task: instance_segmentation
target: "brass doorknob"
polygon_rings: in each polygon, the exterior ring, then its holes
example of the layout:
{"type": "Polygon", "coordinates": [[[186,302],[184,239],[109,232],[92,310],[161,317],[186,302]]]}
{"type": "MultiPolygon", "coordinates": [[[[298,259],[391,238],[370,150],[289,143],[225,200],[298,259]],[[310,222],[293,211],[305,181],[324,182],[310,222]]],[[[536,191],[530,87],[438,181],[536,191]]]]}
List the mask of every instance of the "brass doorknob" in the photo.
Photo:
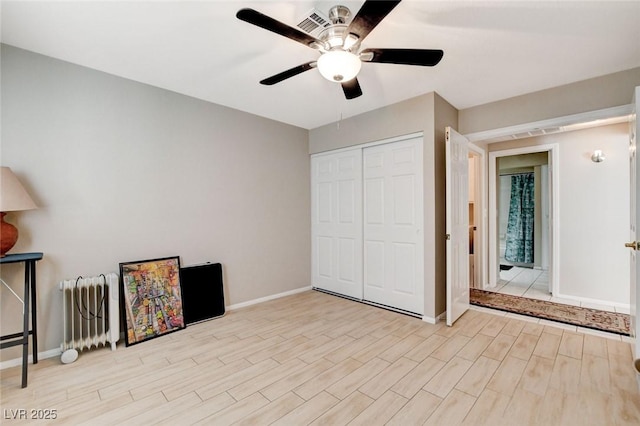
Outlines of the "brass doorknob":
{"type": "Polygon", "coordinates": [[[639,244],[640,243],[636,241],[634,242],[625,243],[625,247],[630,248],[635,250],[639,250],[640,249],[639,244]]]}

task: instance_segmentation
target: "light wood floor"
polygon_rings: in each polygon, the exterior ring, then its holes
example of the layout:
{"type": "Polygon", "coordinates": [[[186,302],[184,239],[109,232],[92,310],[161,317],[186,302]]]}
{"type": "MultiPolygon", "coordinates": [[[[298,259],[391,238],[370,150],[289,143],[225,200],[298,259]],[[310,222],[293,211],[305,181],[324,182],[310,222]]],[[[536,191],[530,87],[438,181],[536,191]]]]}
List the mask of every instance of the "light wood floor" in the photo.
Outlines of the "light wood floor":
{"type": "Polygon", "coordinates": [[[304,293],[229,312],[226,316],[126,348],[120,345],[114,352],[104,348],[83,353],[75,363],[63,366],[58,359],[47,359],[29,368],[29,387],[20,389],[20,366],[2,371],[1,392],[4,425],[24,423],[5,419],[10,409],[56,409],[56,424],[197,424],[294,425],[317,424],[414,425],[640,425],[640,395],[634,377],[630,343],[470,310],[451,329],[440,323],[434,326],[410,317],[314,291],[304,293]]]}

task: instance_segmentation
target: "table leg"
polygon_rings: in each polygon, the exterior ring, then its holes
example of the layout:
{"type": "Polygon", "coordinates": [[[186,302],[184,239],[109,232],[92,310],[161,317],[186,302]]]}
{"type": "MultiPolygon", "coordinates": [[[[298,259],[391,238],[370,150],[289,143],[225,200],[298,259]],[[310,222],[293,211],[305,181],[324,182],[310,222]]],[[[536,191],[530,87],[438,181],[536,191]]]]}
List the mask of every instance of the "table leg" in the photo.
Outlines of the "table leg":
{"type": "Polygon", "coordinates": [[[30,277],[28,263],[25,266],[25,281],[24,292],[23,315],[23,348],[22,371],[22,388],[27,387],[28,353],[29,325],[29,317],[30,297],[29,293],[30,289],[30,277]]]}
{"type": "Polygon", "coordinates": [[[33,364],[38,364],[38,354],[37,331],[37,304],[36,281],[36,261],[31,261],[27,263],[30,264],[30,268],[31,276],[30,274],[31,294],[31,316],[32,343],[33,347],[32,351],[33,355],[33,364]]]}

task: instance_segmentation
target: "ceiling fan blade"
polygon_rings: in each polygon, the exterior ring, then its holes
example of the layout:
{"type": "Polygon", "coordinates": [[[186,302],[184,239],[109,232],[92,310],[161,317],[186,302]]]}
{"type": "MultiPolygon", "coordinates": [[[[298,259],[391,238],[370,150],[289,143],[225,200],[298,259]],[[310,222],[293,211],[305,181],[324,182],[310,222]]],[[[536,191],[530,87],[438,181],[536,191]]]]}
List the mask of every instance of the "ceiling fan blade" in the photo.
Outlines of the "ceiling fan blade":
{"type": "Polygon", "coordinates": [[[260,84],[267,85],[273,85],[287,79],[302,73],[316,67],[316,61],[312,61],[292,68],[272,76],[260,81],[260,84]]]}
{"type": "Polygon", "coordinates": [[[288,38],[312,48],[316,48],[322,45],[321,41],[295,28],[285,24],[259,12],[253,9],[245,8],[237,12],[236,17],[241,20],[257,26],[288,38]]]}
{"type": "Polygon", "coordinates": [[[345,95],[346,99],[353,99],[358,97],[362,95],[362,91],[359,84],[357,78],[353,78],[352,80],[345,82],[341,83],[342,88],[345,95]]]}
{"type": "Polygon", "coordinates": [[[349,34],[356,34],[361,42],[400,2],[400,0],[392,1],[388,1],[366,0],[349,25],[345,33],[345,37],[349,34]]]}
{"type": "Polygon", "coordinates": [[[417,49],[384,49],[386,48],[379,49],[373,48],[371,49],[366,49],[361,52],[361,60],[368,62],[399,64],[425,66],[433,66],[439,63],[443,56],[443,50],[417,49]]]}

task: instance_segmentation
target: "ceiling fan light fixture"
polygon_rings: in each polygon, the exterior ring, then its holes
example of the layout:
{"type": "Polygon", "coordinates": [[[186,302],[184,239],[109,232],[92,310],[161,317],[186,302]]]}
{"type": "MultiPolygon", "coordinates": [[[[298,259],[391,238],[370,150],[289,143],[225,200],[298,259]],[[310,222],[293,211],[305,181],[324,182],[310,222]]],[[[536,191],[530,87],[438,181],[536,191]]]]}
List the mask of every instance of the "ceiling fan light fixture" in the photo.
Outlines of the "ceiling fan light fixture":
{"type": "Polygon", "coordinates": [[[295,28],[250,8],[242,8],[235,14],[238,19],[289,39],[320,52],[320,57],[315,61],[311,61],[286,70],[260,81],[261,84],[270,86],[317,67],[322,76],[332,82],[340,83],[346,99],[354,99],[363,95],[357,77],[363,62],[421,66],[435,66],[443,57],[443,50],[392,48],[368,48],[360,51],[361,43],[400,2],[400,0],[364,0],[356,15],[351,20],[351,12],[347,7],[339,5],[332,8],[327,16],[313,8],[295,28]]]}
{"type": "Polygon", "coordinates": [[[318,58],[317,67],[323,77],[330,81],[340,83],[349,81],[356,77],[360,70],[362,63],[358,56],[349,52],[341,50],[335,50],[324,53],[318,58]]]}

